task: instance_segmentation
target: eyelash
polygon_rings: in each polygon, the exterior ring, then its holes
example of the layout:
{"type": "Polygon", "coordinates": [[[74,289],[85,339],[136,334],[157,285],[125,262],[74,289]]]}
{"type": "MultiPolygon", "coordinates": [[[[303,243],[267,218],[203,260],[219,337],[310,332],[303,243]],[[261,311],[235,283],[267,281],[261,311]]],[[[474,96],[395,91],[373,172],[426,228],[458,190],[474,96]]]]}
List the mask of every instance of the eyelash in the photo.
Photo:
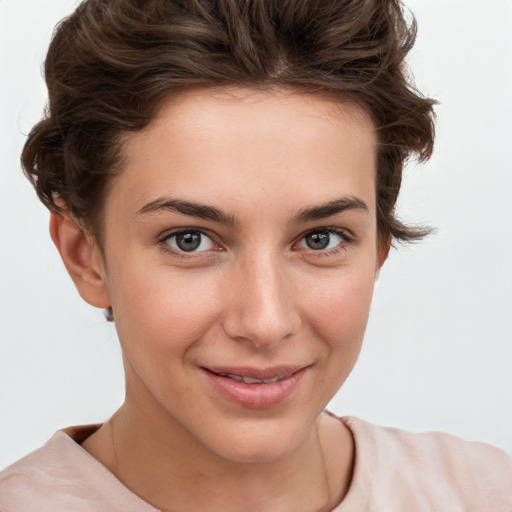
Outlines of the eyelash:
{"type": "Polygon", "coordinates": [[[317,234],[326,234],[338,236],[341,240],[335,247],[325,250],[319,250],[309,249],[308,257],[321,258],[333,256],[338,254],[342,251],[346,250],[348,246],[357,242],[357,239],[345,229],[343,229],[331,226],[332,227],[323,227],[310,230],[305,233],[299,238],[299,242],[305,240],[308,235],[317,234]]]}
{"type": "MultiPolygon", "coordinates": [[[[357,239],[351,234],[347,230],[334,227],[323,227],[307,231],[299,237],[298,242],[294,242],[294,246],[305,239],[308,235],[319,234],[334,234],[340,238],[341,242],[331,249],[323,250],[306,249],[310,256],[317,258],[332,256],[337,254],[341,251],[346,249],[348,245],[356,243],[357,239]]],[[[197,234],[207,237],[216,247],[213,252],[219,252],[223,250],[215,241],[208,231],[203,229],[188,227],[176,229],[161,236],[157,241],[162,247],[163,250],[180,259],[188,259],[196,257],[204,257],[205,254],[212,252],[211,250],[204,250],[199,252],[191,251],[189,252],[176,250],[170,247],[168,241],[179,234],[190,233],[197,234]]]]}
{"type": "Polygon", "coordinates": [[[217,247],[212,251],[218,252],[222,250],[219,245],[215,242],[213,237],[206,230],[197,228],[187,227],[182,228],[178,228],[166,233],[157,240],[158,244],[161,245],[162,249],[176,258],[184,259],[188,259],[202,257],[207,253],[211,253],[211,250],[206,250],[198,252],[192,251],[189,252],[176,250],[170,247],[168,241],[180,234],[184,234],[191,233],[200,235],[208,238],[217,247]]]}

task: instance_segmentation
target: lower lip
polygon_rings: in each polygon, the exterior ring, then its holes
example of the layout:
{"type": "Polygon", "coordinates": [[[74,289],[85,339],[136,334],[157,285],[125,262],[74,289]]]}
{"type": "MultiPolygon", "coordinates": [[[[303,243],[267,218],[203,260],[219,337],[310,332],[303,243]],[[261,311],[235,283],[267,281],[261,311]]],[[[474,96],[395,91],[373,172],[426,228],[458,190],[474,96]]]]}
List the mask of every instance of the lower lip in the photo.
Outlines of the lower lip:
{"type": "Polygon", "coordinates": [[[216,391],[220,393],[227,400],[243,407],[250,409],[266,409],[278,406],[284,402],[297,388],[307,369],[308,368],[304,368],[275,383],[247,384],[242,381],[236,381],[230,378],[217,375],[205,369],[203,371],[216,391]]]}

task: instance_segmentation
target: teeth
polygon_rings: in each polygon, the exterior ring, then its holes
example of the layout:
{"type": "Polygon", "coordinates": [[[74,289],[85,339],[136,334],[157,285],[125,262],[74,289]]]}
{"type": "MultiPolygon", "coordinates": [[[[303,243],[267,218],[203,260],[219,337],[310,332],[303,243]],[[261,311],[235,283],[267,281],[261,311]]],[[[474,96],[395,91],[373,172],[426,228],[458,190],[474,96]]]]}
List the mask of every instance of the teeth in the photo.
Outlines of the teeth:
{"type": "Polygon", "coordinates": [[[266,379],[261,379],[242,376],[234,374],[226,373],[219,373],[219,375],[232,379],[239,382],[243,382],[247,384],[269,384],[277,382],[289,376],[290,375],[282,375],[276,376],[272,378],[266,379]]]}
{"type": "Polygon", "coordinates": [[[284,375],[278,375],[269,379],[255,379],[251,377],[244,377],[241,375],[237,375],[234,373],[219,373],[216,375],[220,375],[223,377],[227,377],[234,380],[238,382],[244,382],[247,384],[274,384],[274,382],[278,382],[281,380],[285,379],[291,375],[291,373],[284,375]]]}
{"type": "Polygon", "coordinates": [[[260,379],[258,379],[247,377],[242,377],[242,381],[247,384],[253,384],[265,382],[260,379]]]}
{"type": "Polygon", "coordinates": [[[218,375],[225,377],[227,377],[237,381],[242,381],[242,377],[238,375],[234,374],[222,373],[218,373],[218,375]]]}

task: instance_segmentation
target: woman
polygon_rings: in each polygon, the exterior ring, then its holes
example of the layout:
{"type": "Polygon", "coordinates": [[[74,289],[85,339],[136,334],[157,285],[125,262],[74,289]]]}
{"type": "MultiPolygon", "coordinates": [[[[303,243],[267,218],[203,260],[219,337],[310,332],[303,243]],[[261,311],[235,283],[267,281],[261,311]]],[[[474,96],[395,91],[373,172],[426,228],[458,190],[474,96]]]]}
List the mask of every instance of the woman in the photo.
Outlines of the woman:
{"type": "Polygon", "coordinates": [[[197,510],[507,510],[510,506],[511,463],[498,449],[440,434],[414,434],[376,427],[355,418],[339,419],[322,411],[353,368],[362,342],[375,281],[392,242],[420,239],[428,230],[404,226],[394,215],[404,160],[412,154],[428,159],[433,145],[433,101],[419,95],[407,83],[402,62],[414,39],[414,28],[406,25],[398,2],[297,3],[251,2],[133,2],[86,1],[56,32],[45,64],[50,100],[48,116],[32,130],[23,153],[24,169],[51,213],[51,236],[82,298],[105,311],[119,333],[126,376],[126,401],[105,424],[60,431],[46,446],[4,471],[0,480],[0,502],[6,510],[197,510]]]}

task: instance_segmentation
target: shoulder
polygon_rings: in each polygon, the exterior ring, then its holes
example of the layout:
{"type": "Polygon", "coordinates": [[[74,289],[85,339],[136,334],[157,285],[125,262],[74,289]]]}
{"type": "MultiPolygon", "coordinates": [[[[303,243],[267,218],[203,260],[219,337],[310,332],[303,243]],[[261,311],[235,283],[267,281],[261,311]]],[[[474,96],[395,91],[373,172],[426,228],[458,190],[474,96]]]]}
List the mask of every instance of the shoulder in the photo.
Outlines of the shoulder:
{"type": "Polygon", "coordinates": [[[99,427],[95,426],[76,427],[57,432],[45,445],[0,472],[0,512],[54,512],[58,511],[75,512],[88,512],[92,510],[99,512],[150,512],[154,510],[129,491],[102,465],[85,451],[78,443],[99,427]]]}
{"type": "Polygon", "coordinates": [[[376,426],[356,418],[345,416],[342,420],[352,433],[355,442],[356,456],[353,482],[356,499],[361,486],[365,487],[365,499],[375,502],[376,507],[369,506],[368,510],[397,510],[396,505],[401,505],[398,510],[433,511],[442,510],[459,511],[512,511],[512,461],[499,449],[484,443],[466,441],[450,434],[438,432],[413,433],[394,428],[376,426]]]}

